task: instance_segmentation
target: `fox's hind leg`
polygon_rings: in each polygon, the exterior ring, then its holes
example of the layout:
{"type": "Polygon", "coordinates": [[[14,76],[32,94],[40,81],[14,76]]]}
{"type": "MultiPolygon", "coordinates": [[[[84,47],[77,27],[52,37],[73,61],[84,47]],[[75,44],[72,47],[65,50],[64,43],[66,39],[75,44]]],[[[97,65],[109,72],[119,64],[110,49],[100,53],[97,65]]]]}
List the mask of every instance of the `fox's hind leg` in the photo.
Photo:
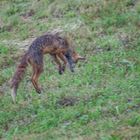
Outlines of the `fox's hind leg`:
{"type": "Polygon", "coordinates": [[[35,66],[34,64],[32,68],[33,68],[32,82],[33,85],[36,90],[36,92],[40,94],[41,93],[41,89],[39,85],[38,84],[38,80],[40,75],[43,71],[43,67],[44,66],[40,65],[35,64],[35,66]]]}

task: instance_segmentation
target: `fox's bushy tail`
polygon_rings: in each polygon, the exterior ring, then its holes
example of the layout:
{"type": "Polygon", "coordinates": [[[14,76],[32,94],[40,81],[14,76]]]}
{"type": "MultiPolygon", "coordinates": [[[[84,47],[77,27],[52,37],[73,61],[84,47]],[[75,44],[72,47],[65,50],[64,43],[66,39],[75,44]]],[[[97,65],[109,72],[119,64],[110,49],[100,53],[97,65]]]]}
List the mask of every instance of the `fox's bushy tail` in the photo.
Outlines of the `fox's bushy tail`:
{"type": "Polygon", "coordinates": [[[28,66],[28,61],[27,63],[28,59],[28,56],[27,58],[28,54],[29,53],[25,53],[24,57],[23,55],[18,66],[17,67],[16,71],[11,81],[11,86],[12,90],[11,94],[14,104],[16,101],[16,97],[17,91],[19,84],[23,77],[27,66],[28,66]]]}

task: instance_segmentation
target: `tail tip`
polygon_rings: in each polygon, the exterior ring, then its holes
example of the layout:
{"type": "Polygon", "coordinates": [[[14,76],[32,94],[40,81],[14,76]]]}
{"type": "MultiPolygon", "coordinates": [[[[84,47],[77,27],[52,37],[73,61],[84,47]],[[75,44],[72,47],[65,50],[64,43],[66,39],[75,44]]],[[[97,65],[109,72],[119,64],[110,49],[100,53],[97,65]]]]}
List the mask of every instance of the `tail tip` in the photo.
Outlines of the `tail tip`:
{"type": "Polygon", "coordinates": [[[11,90],[11,94],[12,100],[15,105],[16,102],[16,92],[15,88],[12,88],[11,90]]]}

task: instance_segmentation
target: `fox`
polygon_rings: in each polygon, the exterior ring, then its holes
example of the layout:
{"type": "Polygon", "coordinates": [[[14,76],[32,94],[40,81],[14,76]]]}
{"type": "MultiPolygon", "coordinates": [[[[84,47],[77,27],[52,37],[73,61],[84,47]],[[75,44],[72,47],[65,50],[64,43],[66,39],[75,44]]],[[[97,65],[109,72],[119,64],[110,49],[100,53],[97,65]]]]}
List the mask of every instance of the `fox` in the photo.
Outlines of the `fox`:
{"type": "Polygon", "coordinates": [[[16,103],[17,90],[19,86],[19,84],[22,80],[24,76],[27,67],[29,64],[32,68],[32,72],[31,81],[33,85],[33,86],[38,94],[41,94],[41,88],[39,84],[38,85],[38,80],[40,76],[43,71],[43,65],[44,67],[43,59],[45,54],[50,54],[56,64],[57,65],[59,74],[63,74],[66,68],[67,63],[69,64],[69,68],[71,72],[74,72],[74,67],[76,63],[80,60],[85,60],[85,57],[80,56],[70,44],[68,40],[68,38],[60,36],[59,34],[52,34],[48,32],[44,35],[37,37],[31,44],[28,49],[23,56],[22,56],[20,61],[12,78],[11,83],[11,94],[13,103],[16,103]],[[63,64],[61,62],[62,60],[63,64]]]}

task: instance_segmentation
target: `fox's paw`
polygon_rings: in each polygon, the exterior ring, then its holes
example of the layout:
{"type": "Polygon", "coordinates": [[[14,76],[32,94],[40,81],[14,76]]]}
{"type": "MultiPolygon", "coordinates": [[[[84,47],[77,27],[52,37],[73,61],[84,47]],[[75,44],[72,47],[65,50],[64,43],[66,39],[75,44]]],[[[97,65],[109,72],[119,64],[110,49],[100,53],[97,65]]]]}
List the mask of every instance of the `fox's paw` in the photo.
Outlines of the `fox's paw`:
{"type": "Polygon", "coordinates": [[[59,74],[62,75],[63,74],[65,70],[65,66],[62,66],[59,70],[59,74]]]}
{"type": "Polygon", "coordinates": [[[73,72],[74,72],[74,67],[70,67],[70,71],[73,72]]]}
{"type": "Polygon", "coordinates": [[[65,69],[65,66],[62,66],[62,69],[61,69],[64,73],[65,69]]]}
{"type": "Polygon", "coordinates": [[[36,88],[36,92],[39,94],[41,94],[41,88],[37,89],[36,88]]]}
{"type": "Polygon", "coordinates": [[[70,69],[72,70],[70,71],[74,73],[75,72],[74,69],[70,69]]]}
{"type": "Polygon", "coordinates": [[[63,71],[61,70],[59,70],[59,74],[62,75],[63,73],[63,71]]]}

